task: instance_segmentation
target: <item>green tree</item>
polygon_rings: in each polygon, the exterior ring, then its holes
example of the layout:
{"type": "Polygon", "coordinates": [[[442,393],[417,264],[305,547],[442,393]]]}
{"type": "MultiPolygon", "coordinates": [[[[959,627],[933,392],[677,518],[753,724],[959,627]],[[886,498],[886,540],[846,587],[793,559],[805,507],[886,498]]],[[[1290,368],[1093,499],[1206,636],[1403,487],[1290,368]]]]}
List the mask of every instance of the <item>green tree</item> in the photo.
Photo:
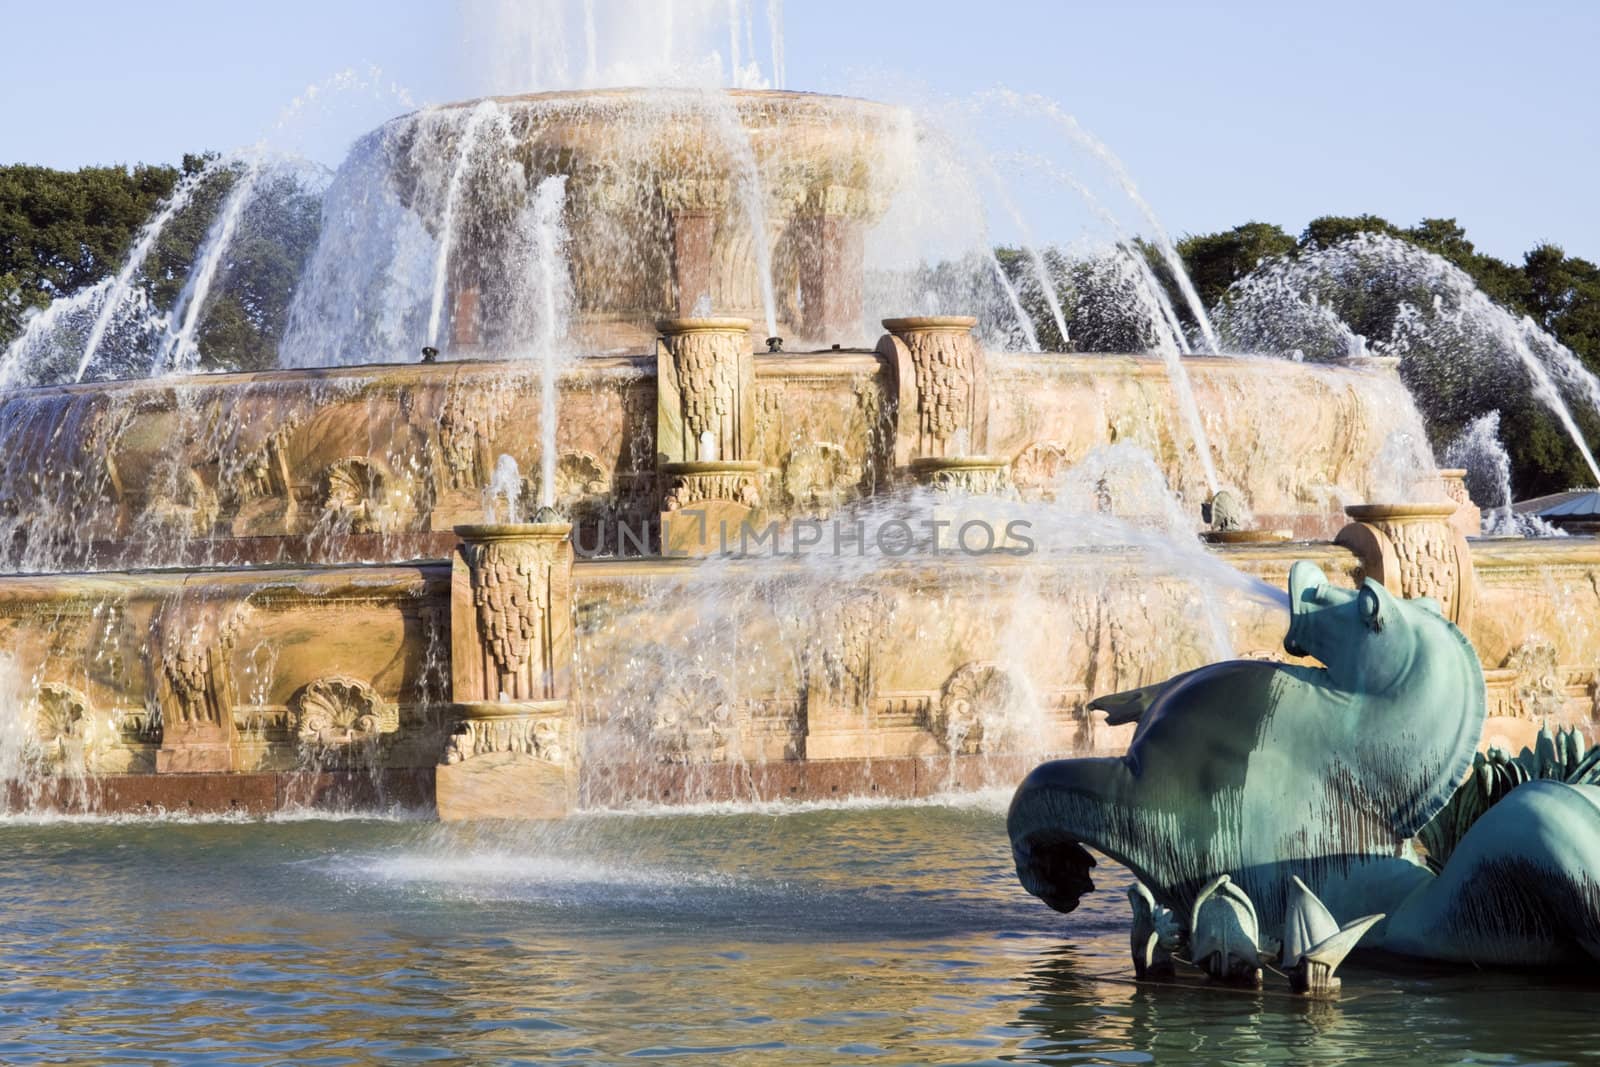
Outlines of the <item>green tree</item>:
{"type": "MultiPolygon", "coordinates": [[[[188,203],[168,222],[134,282],[158,309],[172,310],[186,286],[229,193],[242,175],[242,163],[217,167],[215,154],[185,155],[181,167],[93,167],[71,172],[21,166],[0,168],[0,348],[19,335],[28,312],[97,282],[121,268],[138,233],[185,176],[199,176],[188,203]]],[[[207,369],[259,369],[274,366],[293,290],[320,229],[320,200],[298,173],[273,170],[258,179],[219,266],[195,336],[200,366],[207,369]]],[[[138,375],[153,364],[161,339],[147,335],[123,340],[124,350],[107,340],[89,373],[94,377],[138,375]]],[[[66,336],[23,380],[55,381],[75,366],[82,338],[66,336]]]]}
{"type": "Polygon", "coordinates": [[[25,313],[95,282],[115,270],[126,255],[137,232],[162,200],[169,196],[180,177],[179,169],[168,166],[105,166],[66,171],[27,165],[0,166],[0,348],[19,334],[25,313]]]}
{"type": "Polygon", "coordinates": [[[1215,304],[1230,285],[1251,272],[1264,260],[1292,253],[1297,247],[1296,240],[1276,225],[1253,221],[1216,234],[1186,236],[1176,243],[1177,250],[1203,303],[1208,307],[1215,304]]]}

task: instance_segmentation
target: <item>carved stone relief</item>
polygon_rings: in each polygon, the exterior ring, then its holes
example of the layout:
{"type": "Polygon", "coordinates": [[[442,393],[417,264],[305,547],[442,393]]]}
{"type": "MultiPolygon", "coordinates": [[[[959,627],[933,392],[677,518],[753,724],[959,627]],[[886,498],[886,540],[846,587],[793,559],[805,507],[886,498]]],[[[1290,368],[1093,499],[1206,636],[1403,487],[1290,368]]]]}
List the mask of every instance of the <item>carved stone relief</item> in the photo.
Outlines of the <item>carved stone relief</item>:
{"type": "Polygon", "coordinates": [[[784,459],[782,471],[783,489],[792,517],[826,517],[858,495],[862,473],[858,463],[853,462],[841,446],[828,442],[818,442],[797,447],[784,459]]]}
{"type": "Polygon", "coordinates": [[[446,764],[455,764],[474,757],[496,753],[514,753],[526,755],[554,765],[565,765],[569,760],[569,746],[565,740],[567,726],[564,714],[467,719],[459,725],[448,741],[445,757],[446,764]]]}
{"type": "Polygon", "coordinates": [[[974,662],[959,667],[944,684],[933,731],[950,753],[972,754],[1003,750],[1009,738],[1027,719],[1032,699],[1025,683],[1003,668],[992,663],[974,662]]]}
{"type": "Polygon", "coordinates": [[[659,757],[670,762],[717,762],[727,758],[729,745],[737,740],[739,734],[735,709],[719,679],[709,672],[692,672],[673,677],[659,697],[651,726],[651,735],[659,757]]]}
{"type": "Polygon", "coordinates": [[[396,706],[387,702],[365,682],[341,676],[332,676],[318,679],[301,688],[289,701],[294,732],[302,744],[312,744],[322,747],[342,746],[375,741],[381,734],[395,732],[399,727],[399,714],[396,706]]]}
{"type": "Polygon", "coordinates": [[[1070,468],[1074,460],[1073,450],[1066,445],[1055,441],[1040,441],[1030,445],[1018,454],[1011,467],[1011,479],[1022,500],[1055,500],[1057,485],[1063,473],[1070,468]]]}

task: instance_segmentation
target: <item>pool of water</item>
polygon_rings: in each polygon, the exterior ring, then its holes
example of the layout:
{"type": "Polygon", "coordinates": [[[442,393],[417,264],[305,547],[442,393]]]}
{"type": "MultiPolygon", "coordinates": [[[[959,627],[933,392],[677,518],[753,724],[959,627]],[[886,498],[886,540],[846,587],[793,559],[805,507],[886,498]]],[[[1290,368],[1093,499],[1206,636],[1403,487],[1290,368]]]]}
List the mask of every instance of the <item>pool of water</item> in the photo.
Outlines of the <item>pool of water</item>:
{"type": "Polygon", "coordinates": [[[254,822],[0,822],[0,1063],[280,1063],[315,1064],[612,1062],[651,1059],[722,1064],[955,1063],[1583,1063],[1600,1044],[1595,986],[1502,974],[1412,969],[1400,974],[1347,964],[1341,1001],[1307,1005],[1274,986],[1261,995],[1194,986],[1141,988],[1128,980],[1125,877],[1103,864],[1097,891],[1070,917],[1052,913],[1016,886],[997,799],[940,805],[579,817],[556,827],[466,827],[366,819],[254,822]]]}

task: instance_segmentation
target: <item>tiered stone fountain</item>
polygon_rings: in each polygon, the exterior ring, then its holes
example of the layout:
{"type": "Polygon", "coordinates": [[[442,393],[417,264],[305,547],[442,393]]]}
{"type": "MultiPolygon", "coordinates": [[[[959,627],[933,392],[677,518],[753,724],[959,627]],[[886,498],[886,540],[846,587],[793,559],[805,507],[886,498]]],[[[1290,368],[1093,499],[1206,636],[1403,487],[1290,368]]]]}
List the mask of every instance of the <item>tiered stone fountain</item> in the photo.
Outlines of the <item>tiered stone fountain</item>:
{"type": "MultiPolygon", "coordinates": [[[[736,171],[704,152],[708,120],[668,126],[628,93],[539,98],[540,113],[584,118],[524,127],[526,167],[569,176],[577,337],[596,351],[563,370],[552,411],[541,409],[539,368],[496,358],[505,285],[489,239],[452,270],[448,357],[443,362],[179,377],[16,391],[0,397],[0,665],[26,720],[11,801],[110,810],[147,806],[264,810],[303,803],[435,803],[442,818],[557,815],[576,806],[743,796],[916,795],[1014,778],[1045,754],[1120,749],[1127,739],[1087,703],[1215,658],[1188,583],[1131,548],[1022,553],[1003,539],[986,552],[842,553],[815,520],[858,517],[912,492],[963,515],[1003,505],[1047,523],[1059,477],[1099,446],[1130,443],[1147,451],[1185,501],[1205,500],[1209,486],[1162,359],[1141,356],[986,353],[964,317],[887,318],[875,347],[859,347],[865,234],[889,187],[894,111],[852,101],[769,92],[728,98],[757,158],[783,157],[762,206],[780,292],[800,295],[778,322],[825,348],[763,352],[750,317],[764,313],[736,171]],[[484,495],[501,455],[537,471],[547,422],[554,418],[556,522],[484,524],[484,495]],[[639,132],[657,149],[696,158],[663,182],[639,132]]],[[[1600,546],[1590,539],[1476,541],[1470,512],[1442,490],[1377,502],[1380,456],[1392,431],[1421,432],[1392,368],[1209,357],[1184,361],[1224,482],[1247,501],[1257,525],[1302,539],[1194,548],[1281,589],[1293,560],[1312,559],[1339,582],[1372,575],[1400,595],[1432,594],[1475,642],[1491,685],[1491,740],[1520,743],[1547,713],[1590,722],[1600,659],[1600,546]]],[[[1281,610],[1216,598],[1233,645],[1245,654],[1281,656],[1281,610]]]]}

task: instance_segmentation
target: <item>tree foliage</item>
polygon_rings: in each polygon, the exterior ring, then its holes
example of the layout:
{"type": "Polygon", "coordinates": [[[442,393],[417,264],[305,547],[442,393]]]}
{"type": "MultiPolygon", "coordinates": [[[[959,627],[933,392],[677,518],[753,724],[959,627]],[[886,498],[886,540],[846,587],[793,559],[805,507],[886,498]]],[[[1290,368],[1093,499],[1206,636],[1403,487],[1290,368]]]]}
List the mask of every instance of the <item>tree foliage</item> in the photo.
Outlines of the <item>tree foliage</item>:
{"type": "MultiPolygon", "coordinates": [[[[1528,251],[1519,265],[1479,252],[1455,219],[1428,218],[1406,228],[1374,215],[1319,217],[1294,238],[1276,226],[1253,222],[1220,233],[1188,236],[1178,242],[1178,250],[1206,306],[1215,308],[1232,286],[1262,263],[1278,257],[1293,259],[1315,249],[1329,249],[1360,234],[1382,234],[1434,254],[1463,271],[1484,294],[1516,317],[1526,316],[1575,354],[1590,372],[1600,373],[1600,268],[1547,243],[1528,251]]],[[[1469,349],[1440,345],[1401,370],[1429,421],[1436,447],[1486,410],[1501,410],[1502,437],[1512,459],[1514,484],[1519,496],[1531,496],[1592,482],[1594,478],[1556,417],[1534,398],[1526,373],[1513,358],[1495,366],[1451,367],[1447,363],[1469,349]]],[[[1391,279],[1374,279],[1340,294],[1339,316],[1354,332],[1370,339],[1391,337],[1404,305],[1426,307],[1434,293],[1406,291],[1391,279]]],[[[1600,443],[1600,418],[1578,397],[1567,398],[1586,440],[1600,443]]],[[[1177,305],[1187,324],[1187,308],[1177,305]]]]}
{"type": "MultiPolygon", "coordinates": [[[[186,177],[199,182],[188,204],[169,221],[133,284],[143,289],[155,308],[170,311],[177,303],[229,193],[241,176],[242,166],[215,166],[215,155],[185,155],[181,166],[87,167],[73,172],[26,165],[0,166],[0,350],[24,331],[29,315],[120,270],[140,232],[186,177]]],[[[272,171],[261,177],[246,204],[234,237],[219,259],[217,274],[195,333],[200,365],[208,369],[256,369],[274,366],[292,291],[320,226],[320,201],[295,173],[272,171]]],[[[152,354],[142,351],[110,356],[99,374],[138,373],[152,354]]]]}

